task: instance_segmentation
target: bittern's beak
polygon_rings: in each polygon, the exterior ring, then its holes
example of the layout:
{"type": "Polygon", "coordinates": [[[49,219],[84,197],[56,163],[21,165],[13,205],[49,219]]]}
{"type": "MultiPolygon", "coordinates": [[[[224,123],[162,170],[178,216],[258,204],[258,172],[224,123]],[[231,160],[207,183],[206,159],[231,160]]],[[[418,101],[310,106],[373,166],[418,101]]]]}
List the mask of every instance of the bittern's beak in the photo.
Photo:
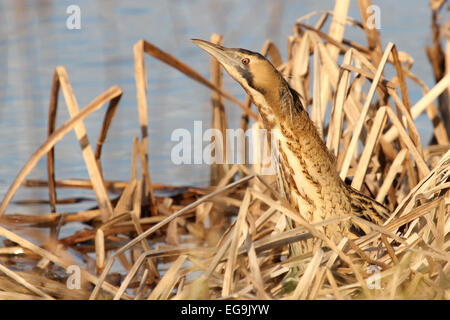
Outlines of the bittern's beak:
{"type": "Polygon", "coordinates": [[[241,57],[236,53],[234,49],[225,48],[219,45],[214,44],[210,42],[198,39],[191,39],[192,42],[201,48],[217,59],[224,67],[239,66],[241,59],[241,57]]]}

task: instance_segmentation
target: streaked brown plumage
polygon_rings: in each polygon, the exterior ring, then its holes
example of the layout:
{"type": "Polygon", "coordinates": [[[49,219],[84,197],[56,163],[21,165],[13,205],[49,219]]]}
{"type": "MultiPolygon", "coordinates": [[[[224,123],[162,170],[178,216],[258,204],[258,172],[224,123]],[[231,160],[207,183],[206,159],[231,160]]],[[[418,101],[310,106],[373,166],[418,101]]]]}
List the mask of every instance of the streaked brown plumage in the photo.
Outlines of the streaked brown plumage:
{"type": "MultiPolygon", "coordinates": [[[[293,206],[298,209],[301,215],[310,222],[316,222],[333,217],[350,213],[379,224],[386,220],[389,214],[389,210],[371,198],[366,196],[344,183],[337,172],[335,160],[320,137],[314,124],[310,119],[307,112],[302,105],[297,93],[291,88],[283,77],[269,61],[260,54],[243,49],[226,48],[201,40],[193,40],[193,42],[216,58],[230,75],[242,86],[258,109],[263,121],[264,127],[272,133],[276,134],[278,170],[277,174],[279,190],[293,206]]],[[[326,234],[336,239],[346,235],[349,230],[356,234],[361,233],[360,227],[349,222],[330,224],[325,230],[326,234]]]]}

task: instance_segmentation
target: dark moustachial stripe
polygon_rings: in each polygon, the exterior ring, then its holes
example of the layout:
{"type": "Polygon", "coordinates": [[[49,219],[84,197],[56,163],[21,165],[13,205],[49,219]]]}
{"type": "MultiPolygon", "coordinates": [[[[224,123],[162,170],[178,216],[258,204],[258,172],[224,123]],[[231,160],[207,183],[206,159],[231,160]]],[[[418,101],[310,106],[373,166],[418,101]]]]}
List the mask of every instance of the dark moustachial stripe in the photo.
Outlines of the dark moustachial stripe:
{"type": "Polygon", "coordinates": [[[249,86],[262,94],[265,94],[266,91],[262,88],[258,87],[254,84],[254,79],[253,75],[249,70],[248,68],[242,67],[240,67],[240,66],[236,68],[238,72],[242,75],[243,78],[245,78],[249,86]]]}
{"type": "Polygon", "coordinates": [[[249,86],[253,88],[254,88],[254,81],[252,73],[247,69],[248,68],[238,66],[237,68],[236,66],[237,71],[241,74],[241,76],[247,80],[249,86]]]}

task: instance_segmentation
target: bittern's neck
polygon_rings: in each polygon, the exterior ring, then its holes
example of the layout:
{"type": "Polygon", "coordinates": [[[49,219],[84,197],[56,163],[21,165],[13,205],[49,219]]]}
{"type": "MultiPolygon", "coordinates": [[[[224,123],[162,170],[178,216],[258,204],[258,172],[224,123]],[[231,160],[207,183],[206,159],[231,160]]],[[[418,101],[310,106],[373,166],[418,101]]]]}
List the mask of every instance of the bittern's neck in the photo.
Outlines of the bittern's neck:
{"type": "Polygon", "coordinates": [[[291,127],[298,124],[297,118],[304,110],[297,94],[294,90],[290,88],[287,82],[280,76],[276,81],[272,81],[271,86],[266,86],[264,90],[253,87],[246,88],[247,92],[256,106],[263,120],[265,128],[269,130],[277,126],[286,126],[291,127]]]}

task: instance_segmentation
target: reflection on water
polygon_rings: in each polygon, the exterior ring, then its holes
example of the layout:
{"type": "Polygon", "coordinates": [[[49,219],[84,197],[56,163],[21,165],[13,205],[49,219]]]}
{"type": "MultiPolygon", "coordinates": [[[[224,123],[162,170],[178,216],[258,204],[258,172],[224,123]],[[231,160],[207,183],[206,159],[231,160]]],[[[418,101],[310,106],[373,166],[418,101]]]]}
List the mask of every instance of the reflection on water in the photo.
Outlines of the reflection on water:
{"type": "MultiPolygon", "coordinates": [[[[123,89],[124,93],[103,150],[103,169],[107,180],[125,180],[129,177],[132,138],[139,135],[132,46],[135,42],[143,38],[184,61],[207,77],[209,72],[209,57],[190,42],[190,38],[208,39],[213,32],[223,34],[226,45],[259,50],[267,38],[273,40],[285,56],[286,40],[296,19],[314,10],[332,10],[334,1],[295,0],[273,1],[268,0],[230,1],[209,0],[187,1],[112,1],[108,0],[90,1],[42,1],[8,0],[0,2],[0,75],[0,197],[30,156],[45,139],[49,98],[54,67],[65,65],[80,108],[112,85],[117,84],[123,89]],[[66,25],[66,7],[75,3],[81,7],[81,30],[67,30],[66,25]]],[[[154,182],[179,185],[203,185],[209,182],[209,170],[202,165],[175,166],[170,160],[170,151],[175,143],[170,140],[171,132],[178,127],[192,131],[194,119],[209,124],[211,118],[210,91],[163,64],[147,58],[149,119],[149,143],[151,174],[154,182]]],[[[430,17],[427,1],[418,0],[372,1],[381,7],[382,37],[385,45],[389,40],[395,42],[400,50],[410,53],[416,61],[413,70],[431,87],[433,80],[423,49],[428,40],[430,17]]],[[[88,177],[75,135],[72,131],[56,146],[56,179],[88,177]]],[[[104,110],[100,110],[89,116],[85,122],[91,144],[95,144],[100,128],[104,110]]],[[[21,188],[15,199],[41,199],[47,197],[46,188],[21,188]]],[[[92,191],[60,190],[58,197],[93,197],[92,191]]],[[[229,126],[237,127],[240,113],[234,105],[227,104],[229,126]]],[[[226,75],[224,82],[227,90],[243,100],[243,91],[226,75]]],[[[30,178],[46,179],[46,166],[44,158],[30,174],[30,178]]],[[[61,125],[70,116],[60,96],[57,125],[61,125]]],[[[49,211],[47,206],[25,208],[12,204],[8,211],[22,212],[49,211]]],[[[417,124],[426,142],[430,135],[428,118],[422,117],[417,124]]],[[[364,44],[364,34],[349,28],[345,36],[364,44]]],[[[360,19],[356,1],[352,1],[348,15],[360,19]]],[[[412,102],[417,101],[420,95],[418,88],[410,87],[412,102]]],[[[76,205],[68,205],[63,208],[70,212],[76,205]]]]}

